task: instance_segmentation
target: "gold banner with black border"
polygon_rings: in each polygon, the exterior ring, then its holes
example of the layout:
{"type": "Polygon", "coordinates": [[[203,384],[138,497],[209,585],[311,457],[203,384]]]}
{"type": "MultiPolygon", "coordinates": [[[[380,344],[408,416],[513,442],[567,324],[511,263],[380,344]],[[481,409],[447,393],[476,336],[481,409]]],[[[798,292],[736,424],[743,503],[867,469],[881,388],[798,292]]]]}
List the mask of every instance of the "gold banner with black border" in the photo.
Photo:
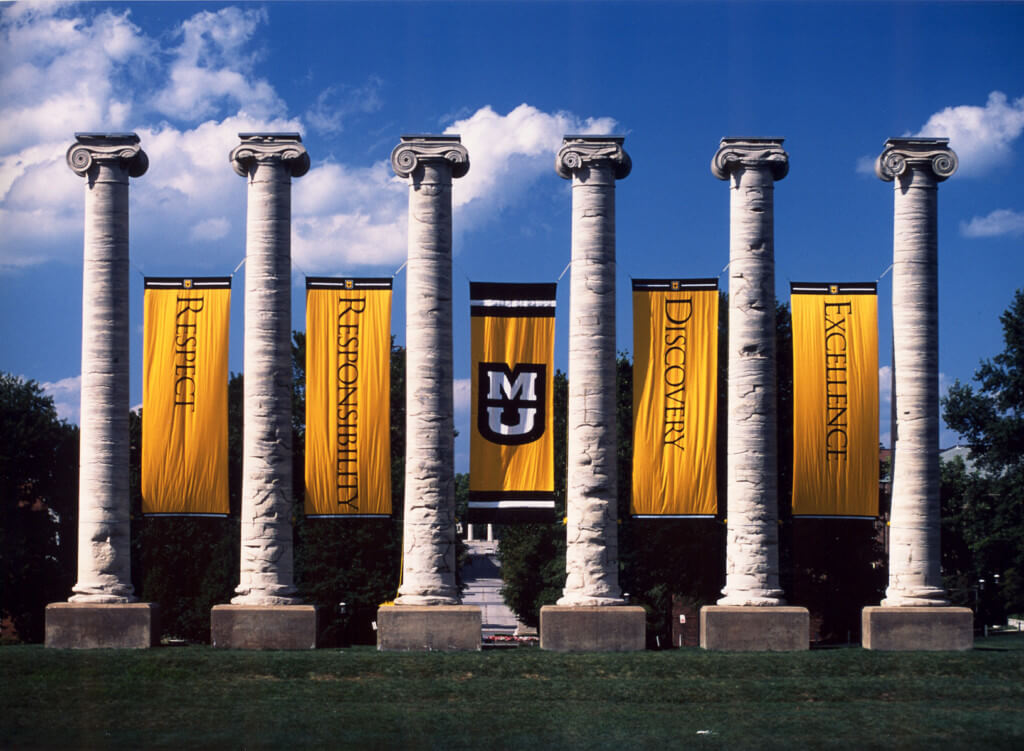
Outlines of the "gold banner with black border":
{"type": "Polygon", "coordinates": [[[231,277],[147,277],[144,281],[144,335],[141,486],[143,514],[225,516],[229,511],[227,409],[230,297],[231,277]]]}
{"type": "Polygon", "coordinates": [[[554,339],[556,283],[523,284],[470,282],[472,357],[470,473],[468,521],[475,523],[510,523],[554,520],[554,451],[553,426],[554,339]]]}
{"type": "Polygon", "coordinates": [[[634,431],[631,512],[637,518],[712,518],[717,512],[716,480],[718,323],[719,299],[717,279],[633,279],[634,349],[633,398],[634,431]]]}
{"type": "Polygon", "coordinates": [[[810,517],[872,518],[878,516],[879,434],[877,284],[873,283],[833,283],[791,282],[791,292],[794,375],[794,450],[792,515],[810,517]]]}
{"type": "Polygon", "coordinates": [[[305,511],[307,517],[379,517],[391,515],[390,378],[390,337],[392,285],[391,278],[342,278],[308,277],[306,281],[306,368],[305,511]]]}

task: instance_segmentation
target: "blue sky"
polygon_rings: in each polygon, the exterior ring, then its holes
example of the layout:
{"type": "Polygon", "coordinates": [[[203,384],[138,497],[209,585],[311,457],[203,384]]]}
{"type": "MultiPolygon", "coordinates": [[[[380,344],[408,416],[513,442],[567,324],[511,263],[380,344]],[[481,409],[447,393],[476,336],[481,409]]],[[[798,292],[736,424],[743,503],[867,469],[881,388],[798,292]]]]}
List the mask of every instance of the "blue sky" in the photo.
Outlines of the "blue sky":
{"type": "MultiPolygon", "coordinates": [[[[391,275],[405,260],[406,185],[394,177],[386,160],[402,133],[459,132],[471,154],[471,173],[455,185],[455,353],[459,470],[467,468],[469,345],[468,281],[554,281],[570,260],[570,194],[552,166],[563,134],[586,131],[623,134],[634,172],[618,184],[618,347],[631,350],[630,277],[718,276],[728,261],[728,187],[710,174],[709,164],[722,136],[784,136],[791,172],[776,188],[776,293],[787,301],[789,280],[878,280],[892,259],[892,188],[868,170],[887,137],[914,134],[949,137],[961,160],[960,172],[940,187],[940,367],[944,384],[970,379],[980,360],[1003,347],[998,317],[1024,282],[1024,199],[1020,172],[1024,147],[1024,4],[1014,3],[315,3],[149,3],[0,5],[0,369],[40,381],[53,394],[63,417],[77,421],[80,367],[83,181],[66,168],[64,154],[76,131],[137,131],[150,158],[150,171],[131,185],[132,405],[141,403],[142,275],[223,275],[244,258],[245,181],[233,174],[227,156],[242,130],[301,131],[314,166],[293,184],[293,328],[304,330],[304,275],[391,275]]],[[[882,414],[887,416],[891,282],[889,275],[879,284],[882,414]]],[[[243,268],[235,275],[230,368],[242,370],[243,268]]],[[[560,288],[556,362],[566,368],[568,275],[560,288]]],[[[394,333],[404,343],[404,274],[395,277],[394,333]]]]}

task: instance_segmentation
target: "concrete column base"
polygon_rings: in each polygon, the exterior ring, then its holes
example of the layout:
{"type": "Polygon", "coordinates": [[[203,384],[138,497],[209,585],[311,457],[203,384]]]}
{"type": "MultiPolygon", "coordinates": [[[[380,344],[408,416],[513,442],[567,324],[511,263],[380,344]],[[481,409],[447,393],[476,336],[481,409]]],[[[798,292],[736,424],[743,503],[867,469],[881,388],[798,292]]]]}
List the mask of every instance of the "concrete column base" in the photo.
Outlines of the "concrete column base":
{"type": "Polygon", "coordinates": [[[973,614],[970,609],[959,607],[889,607],[875,606],[862,609],[862,646],[866,649],[886,651],[963,651],[973,649],[973,614]]]}
{"type": "Polygon", "coordinates": [[[89,649],[98,648],[146,648],[158,646],[160,634],[158,605],[150,603],[101,604],[63,602],[48,604],[45,611],[45,646],[52,648],[89,649]]]}
{"type": "Polygon", "coordinates": [[[482,621],[481,608],[474,606],[459,605],[455,606],[390,606],[377,608],[377,646],[379,651],[480,651],[482,647],[482,621]]]}
{"type": "Polygon", "coordinates": [[[542,606],[540,613],[540,647],[547,650],[567,652],[614,652],[641,651],[645,649],[645,610],[638,606],[553,606],[542,606]]]}
{"type": "Polygon", "coordinates": [[[318,627],[317,608],[311,605],[265,606],[238,605],[215,605],[211,611],[211,643],[213,647],[223,648],[260,650],[265,649],[288,650],[315,649],[317,645],[318,627]]]}
{"type": "Polygon", "coordinates": [[[800,651],[809,649],[809,612],[806,608],[789,606],[704,606],[700,612],[700,647],[709,650],[747,651],[800,651]]]}

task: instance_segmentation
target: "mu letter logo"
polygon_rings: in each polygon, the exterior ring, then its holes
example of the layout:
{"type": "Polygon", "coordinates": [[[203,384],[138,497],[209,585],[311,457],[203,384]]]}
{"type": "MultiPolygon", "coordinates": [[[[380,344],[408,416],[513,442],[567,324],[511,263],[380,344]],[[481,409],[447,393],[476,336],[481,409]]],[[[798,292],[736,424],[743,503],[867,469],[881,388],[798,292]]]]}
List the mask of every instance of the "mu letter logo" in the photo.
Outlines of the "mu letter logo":
{"type": "Polygon", "coordinates": [[[480,433],[486,440],[503,445],[519,445],[536,441],[544,432],[546,419],[545,410],[546,364],[518,364],[511,370],[506,363],[488,363],[480,362],[478,368],[478,381],[477,426],[480,433]]]}

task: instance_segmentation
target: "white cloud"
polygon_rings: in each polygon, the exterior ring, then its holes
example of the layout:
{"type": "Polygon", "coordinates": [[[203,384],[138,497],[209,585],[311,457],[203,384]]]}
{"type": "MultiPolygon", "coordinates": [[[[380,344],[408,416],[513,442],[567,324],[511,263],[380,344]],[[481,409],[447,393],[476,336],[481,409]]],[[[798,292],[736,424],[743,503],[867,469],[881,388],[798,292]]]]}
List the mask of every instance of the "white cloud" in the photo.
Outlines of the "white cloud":
{"type": "Polygon", "coordinates": [[[454,183],[453,200],[455,207],[467,207],[461,218],[470,222],[494,214],[521,197],[536,179],[553,171],[554,157],[561,145],[563,136],[570,133],[607,134],[616,129],[616,120],[607,117],[581,119],[568,112],[546,113],[525,103],[515,108],[506,115],[499,115],[489,106],[482,107],[466,119],[456,121],[445,129],[446,133],[459,134],[469,153],[471,167],[468,174],[454,183]]]}
{"type": "Polygon", "coordinates": [[[453,388],[454,410],[457,413],[464,412],[468,413],[471,406],[471,378],[457,378],[453,380],[453,388]]]}
{"type": "Polygon", "coordinates": [[[344,128],[344,121],[354,115],[376,112],[382,105],[380,91],[383,82],[378,77],[371,77],[364,85],[356,87],[341,85],[328,87],[318,97],[314,105],[305,113],[305,119],[311,128],[324,133],[340,133],[344,128]]]}
{"type": "Polygon", "coordinates": [[[959,173],[965,176],[979,176],[1010,157],[1012,152],[1011,145],[1024,131],[1024,96],[1010,102],[1003,92],[993,91],[984,106],[964,105],[948,107],[932,115],[925,124],[915,135],[923,137],[949,137],[951,147],[957,154],[960,162],[959,173]]]}
{"type": "Polygon", "coordinates": [[[227,217],[219,216],[205,219],[200,221],[192,227],[189,235],[191,240],[195,242],[199,242],[209,240],[217,240],[225,237],[229,234],[231,227],[231,222],[227,217]]]}
{"type": "Polygon", "coordinates": [[[267,12],[263,9],[242,10],[232,6],[214,12],[203,11],[186,20],[176,32],[183,42],[173,51],[175,59],[170,66],[168,84],[152,98],[155,110],[174,118],[191,121],[213,116],[226,106],[235,107],[255,118],[267,118],[284,115],[284,104],[267,80],[251,76],[251,70],[259,55],[246,52],[259,26],[267,22],[267,12]]]}
{"type": "Polygon", "coordinates": [[[875,174],[875,166],[876,158],[869,156],[862,156],[857,160],[856,172],[860,174],[873,175],[875,174]]]}
{"type": "MultiPolygon", "coordinates": [[[[360,264],[400,264],[406,255],[407,182],[395,177],[387,160],[365,167],[350,167],[332,162],[319,165],[295,183],[293,206],[295,212],[293,250],[297,264],[306,272],[336,272],[360,264]]],[[[453,201],[462,228],[483,221],[522,198],[535,180],[551,174],[554,156],[566,133],[608,133],[617,125],[611,118],[581,119],[567,112],[547,113],[523,103],[503,116],[486,105],[465,119],[452,123],[444,132],[459,134],[470,155],[470,173],[454,182],[453,201]]]]}
{"type": "Polygon", "coordinates": [[[54,404],[59,418],[78,425],[80,416],[81,386],[81,375],[62,379],[55,382],[45,382],[40,384],[43,391],[54,399],[54,404]]]}
{"type": "Polygon", "coordinates": [[[365,265],[400,264],[406,253],[407,187],[404,181],[395,178],[388,163],[383,160],[368,167],[350,167],[332,162],[321,164],[293,184],[293,254],[297,264],[306,272],[339,273],[353,266],[365,265]]]}
{"type": "MultiPolygon", "coordinates": [[[[958,156],[959,166],[957,174],[968,177],[976,177],[985,174],[1000,163],[1012,157],[1012,144],[1024,130],[1024,96],[1011,101],[1003,92],[993,91],[984,106],[968,105],[951,106],[931,115],[923,127],[913,134],[908,131],[903,136],[949,138],[951,147],[958,156]]],[[[862,156],[857,160],[856,173],[874,175],[875,156],[862,156]]]]}
{"type": "Polygon", "coordinates": [[[1024,235],[1024,213],[1008,209],[997,209],[985,216],[975,216],[968,222],[961,222],[960,231],[963,236],[972,238],[993,237],[1008,235],[1024,235]]]}
{"type": "MultiPolygon", "coordinates": [[[[268,23],[264,9],[226,7],[194,14],[165,39],[148,37],[125,12],[95,11],[88,5],[6,5],[0,15],[0,119],[6,126],[0,133],[0,271],[53,260],[77,261],[81,252],[83,181],[67,168],[64,155],[76,130],[132,130],[138,133],[151,164],[146,175],[132,182],[133,231],[139,240],[133,247],[133,261],[146,273],[178,273],[167,266],[179,260],[153,239],[178,228],[188,241],[208,244],[200,265],[234,264],[244,244],[245,186],[226,161],[243,131],[303,131],[306,123],[323,132],[338,132],[354,115],[379,109],[384,82],[372,76],[359,86],[338,83],[324,91],[302,119],[287,117],[287,106],[268,81],[257,74],[260,35],[268,23]]],[[[293,253],[297,267],[309,273],[342,273],[361,266],[399,266],[406,255],[407,182],[395,177],[386,158],[368,165],[343,164],[332,158],[319,162],[293,185],[293,253]]],[[[550,176],[553,158],[564,134],[575,132],[609,133],[616,124],[611,118],[584,119],[567,112],[546,113],[524,103],[503,116],[487,106],[449,124],[448,131],[461,133],[473,166],[467,177],[456,181],[453,196],[462,229],[481,222],[523,197],[537,179],[550,176]]]]}

